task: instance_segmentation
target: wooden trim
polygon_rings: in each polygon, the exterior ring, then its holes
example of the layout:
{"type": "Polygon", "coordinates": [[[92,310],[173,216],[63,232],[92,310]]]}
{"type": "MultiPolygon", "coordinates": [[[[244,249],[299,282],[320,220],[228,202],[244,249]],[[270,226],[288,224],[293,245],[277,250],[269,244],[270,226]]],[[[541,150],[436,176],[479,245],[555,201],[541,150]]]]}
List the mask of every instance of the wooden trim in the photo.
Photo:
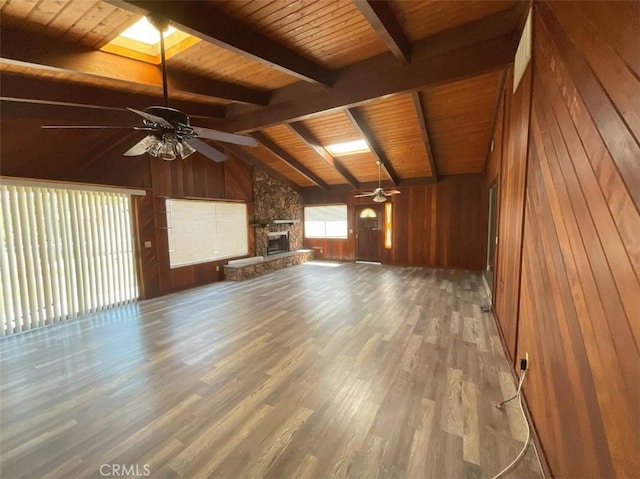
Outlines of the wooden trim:
{"type": "Polygon", "coordinates": [[[294,133],[320,157],[328,164],[334,168],[349,184],[355,188],[359,188],[359,182],[338,159],[334,158],[320,143],[316,138],[311,131],[306,128],[302,122],[294,122],[287,125],[293,133],[294,133]]]}
{"type": "Polygon", "coordinates": [[[216,147],[222,150],[226,153],[242,161],[246,164],[255,168],[256,168],[277,179],[290,188],[299,193],[302,191],[301,187],[282,174],[267,165],[263,163],[251,154],[240,147],[236,145],[219,143],[216,142],[216,147]]]}
{"type": "Polygon", "coordinates": [[[490,130],[491,134],[491,140],[487,148],[487,152],[485,156],[485,166],[483,172],[486,174],[490,157],[492,152],[491,147],[492,143],[494,144],[494,148],[498,147],[495,143],[495,133],[498,120],[498,115],[503,98],[505,85],[507,74],[507,68],[502,73],[500,77],[496,100],[494,105],[490,130]]]}
{"type": "MultiPolygon", "coordinates": [[[[25,65],[42,70],[71,73],[82,76],[107,78],[114,81],[114,86],[125,90],[133,84],[162,88],[162,77],[158,66],[108,53],[33,32],[26,32],[11,28],[2,28],[1,64],[12,64],[25,65]]],[[[179,73],[169,71],[168,80],[171,90],[189,94],[195,94],[214,99],[222,99],[251,104],[267,104],[270,96],[267,92],[193,74],[179,73]]]]}
{"type": "Polygon", "coordinates": [[[357,109],[346,109],[345,112],[348,118],[350,119],[354,126],[368,144],[371,151],[376,158],[376,160],[382,162],[382,167],[385,171],[394,185],[398,185],[400,180],[389,160],[384,153],[381,147],[377,141],[374,134],[369,127],[366,122],[363,115],[357,109]]]}
{"type": "Polygon", "coordinates": [[[315,184],[324,190],[328,189],[329,185],[301,163],[261,132],[253,132],[251,135],[257,140],[266,148],[279,158],[315,184]]]}
{"type": "Polygon", "coordinates": [[[416,91],[417,92],[413,92],[412,97],[420,128],[427,155],[428,160],[430,167],[432,176],[434,177],[436,184],[438,181],[438,175],[436,163],[431,146],[430,137],[428,131],[427,122],[424,113],[423,106],[423,102],[421,97],[421,93],[416,91]]]}
{"type": "Polygon", "coordinates": [[[390,7],[388,1],[384,0],[355,0],[354,4],[380,37],[396,58],[406,65],[411,61],[411,45],[406,36],[401,26],[390,7]]]}
{"type": "Polygon", "coordinates": [[[216,8],[201,2],[178,2],[170,0],[156,0],[152,1],[136,0],[109,0],[110,3],[129,10],[144,14],[153,13],[169,19],[180,30],[251,60],[256,61],[303,80],[329,86],[332,82],[332,75],[329,70],[289,49],[284,47],[267,36],[234,19],[216,8]]]}

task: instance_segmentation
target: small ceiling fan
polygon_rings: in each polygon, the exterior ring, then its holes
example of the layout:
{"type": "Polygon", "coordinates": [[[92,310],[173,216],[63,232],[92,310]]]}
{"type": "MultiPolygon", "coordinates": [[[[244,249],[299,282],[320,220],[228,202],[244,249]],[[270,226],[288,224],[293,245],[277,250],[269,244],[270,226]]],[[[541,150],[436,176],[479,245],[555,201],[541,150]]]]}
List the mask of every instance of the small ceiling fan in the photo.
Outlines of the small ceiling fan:
{"type": "Polygon", "coordinates": [[[356,198],[365,197],[373,197],[373,201],[377,203],[382,203],[386,201],[388,197],[396,194],[400,194],[402,192],[397,189],[386,191],[381,187],[381,169],[382,163],[379,159],[377,162],[378,168],[378,187],[371,192],[355,195],[356,198]]]}
{"type": "Polygon", "coordinates": [[[148,132],[147,136],[125,152],[123,156],[138,156],[146,153],[165,160],[175,160],[178,156],[184,159],[196,151],[216,162],[221,162],[227,159],[226,155],[199,139],[203,138],[253,147],[257,146],[257,141],[249,136],[238,135],[216,130],[194,126],[190,124],[189,117],[181,111],[168,107],[168,95],[164,39],[163,32],[169,27],[169,20],[162,18],[150,16],[149,21],[160,33],[160,48],[164,106],[155,106],[149,107],[142,111],[131,108],[126,109],[142,117],[143,126],[57,126],[53,125],[41,126],[46,129],[86,129],[115,128],[130,129],[148,132]]]}

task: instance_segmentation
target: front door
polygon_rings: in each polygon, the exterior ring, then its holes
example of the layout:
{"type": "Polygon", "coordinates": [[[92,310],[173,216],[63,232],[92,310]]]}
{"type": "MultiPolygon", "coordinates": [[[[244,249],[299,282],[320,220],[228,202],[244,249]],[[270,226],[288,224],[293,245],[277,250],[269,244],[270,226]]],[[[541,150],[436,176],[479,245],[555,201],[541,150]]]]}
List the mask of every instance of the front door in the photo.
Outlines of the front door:
{"type": "Polygon", "coordinates": [[[382,243],[383,239],[382,220],[382,206],[377,205],[360,205],[356,206],[357,237],[357,245],[356,258],[358,261],[381,262],[382,258],[382,243]]]}

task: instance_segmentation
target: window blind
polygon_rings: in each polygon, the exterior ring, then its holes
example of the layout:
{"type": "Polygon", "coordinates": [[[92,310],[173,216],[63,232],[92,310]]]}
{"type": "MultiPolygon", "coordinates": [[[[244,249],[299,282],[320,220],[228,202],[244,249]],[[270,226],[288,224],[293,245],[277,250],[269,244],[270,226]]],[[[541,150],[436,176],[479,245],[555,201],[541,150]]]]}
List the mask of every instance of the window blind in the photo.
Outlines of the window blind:
{"type": "Polygon", "coordinates": [[[138,289],[133,249],[129,194],[109,191],[85,191],[74,189],[22,186],[3,183],[0,187],[0,273],[2,288],[0,292],[1,334],[6,335],[61,321],[133,301],[138,297],[138,289]]]}
{"type": "Polygon", "coordinates": [[[248,225],[246,204],[242,203],[190,200],[166,200],[167,221],[170,267],[172,268],[240,256],[248,255],[248,225]]]}
{"type": "Polygon", "coordinates": [[[305,237],[310,238],[348,238],[347,206],[343,204],[341,205],[308,206],[304,208],[304,219],[305,237]]]}

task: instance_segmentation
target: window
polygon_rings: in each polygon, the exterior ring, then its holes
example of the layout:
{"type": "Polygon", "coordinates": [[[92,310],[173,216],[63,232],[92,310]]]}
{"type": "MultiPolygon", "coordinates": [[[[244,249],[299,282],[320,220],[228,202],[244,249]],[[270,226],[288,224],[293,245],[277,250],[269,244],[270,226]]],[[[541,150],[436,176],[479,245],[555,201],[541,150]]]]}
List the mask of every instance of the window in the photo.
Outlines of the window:
{"type": "Polygon", "coordinates": [[[167,221],[170,267],[174,268],[194,264],[247,255],[248,251],[247,210],[246,204],[240,203],[192,200],[166,200],[167,221]]]}
{"type": "Polygon", "coordinates": [[[310,238],[348,238],[347,205],[328,205],[326,206],[308,206],[304,208],[304,223],[305,237],[310,238]]]}
{"type": "Polygon", "coordinates": [[[386,249],[392,249],[392,203],[389,202],[385,204],[384,227],[384,245],[386,249]]]}
{"type": "Polygon", "coordinates": [[[130,194],[144,194],[144,191],[127,191],[96,187],[96,191],[82,190],[83,186],[54,183],[35,183],[43,186],[31,186],[31,182],[2,179],[4,184],[0,186],[0,279],[2,287],[0,291],[0,335],[23,331],[134,301],[138,295],[138,289],[133,247],[130,207],[130,194]]]}

